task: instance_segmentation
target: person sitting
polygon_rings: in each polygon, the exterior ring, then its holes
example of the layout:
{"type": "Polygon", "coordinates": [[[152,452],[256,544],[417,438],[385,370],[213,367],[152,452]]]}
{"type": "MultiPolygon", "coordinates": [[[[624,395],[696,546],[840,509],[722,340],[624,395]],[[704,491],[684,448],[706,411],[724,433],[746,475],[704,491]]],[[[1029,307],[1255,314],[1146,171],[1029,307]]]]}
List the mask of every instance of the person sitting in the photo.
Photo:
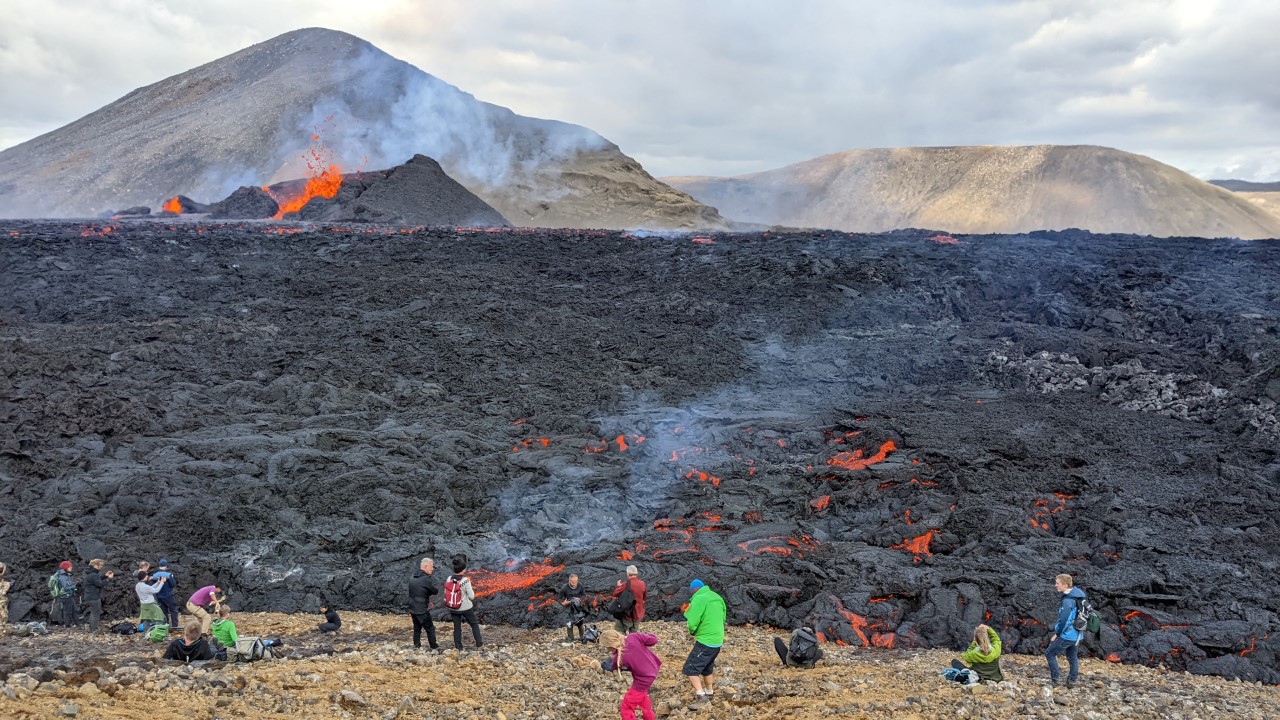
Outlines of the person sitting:
{"type": "Polygon", "coordinates": [[[973,640],[960,659],[952,662],[952,668],[956,670],[969,670],[975,673],[981,682],[1000,682],[1004,681],[999,662],[1002,651],[1002,641],[995,630],[984,624],[980,624],[975,628],[973,640]]]}
{"type": "Polygon", "coordinates": [[[221,604],[218,609],[219,617],[212,622],[211,627],[212,635],[217,644],[226,650],[226,659],[233,661],[236,659],[237,647],[240,640],[235,623],[230,619],[231,609],[227,604],[221,604]]]}
{"type": "Polygon", "coordinates": [[[791,633],[789,639],[786,643],[780,638],[773,638],[774,648],[784,666],[797,668],[811,669],[824,657],[824,653],[818,646],[818,639],[813,628],[809,626],[802,626],[791,633]]]}
{"type": "Polygon", "coordinates": [[[175,640],[170,644],[163,659],[186,662],[216,659],[212,645],[201,634],[201,629],[199,623],[188,623],[183,629],[183,637],[175,640]]]}
{"type": "Polygon", "coordinates": [[[332,632],[336,632],[340,629],[342,622],[337,612],[333,608],[327,607],[321,607],[320,612],[325,616],[325,621],[317,626],[319,631],[323,633],[332,632]]]}

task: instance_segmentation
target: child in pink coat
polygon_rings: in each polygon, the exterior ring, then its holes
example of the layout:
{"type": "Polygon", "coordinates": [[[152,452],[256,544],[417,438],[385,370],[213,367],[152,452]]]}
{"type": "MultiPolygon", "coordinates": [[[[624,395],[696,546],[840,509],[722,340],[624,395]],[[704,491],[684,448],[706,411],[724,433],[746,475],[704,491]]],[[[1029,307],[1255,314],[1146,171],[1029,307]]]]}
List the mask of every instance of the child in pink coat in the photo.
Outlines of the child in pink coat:
{"type": "Polygon", "coordinates": [[[648,690],[656,679],[661,667],[661,661],[650,648],[657,645],[658,639],[656,635],[646,633],[634,632],[624,636],[611,629],[605,631],[601,637],[602,643],[613,651],[615,672],[622,667],[628,669],[633,677],[633,681],[620,706],[621,720],[635,720],[637,708],[641,713],[644,720],[656,720],[648,690]]]}

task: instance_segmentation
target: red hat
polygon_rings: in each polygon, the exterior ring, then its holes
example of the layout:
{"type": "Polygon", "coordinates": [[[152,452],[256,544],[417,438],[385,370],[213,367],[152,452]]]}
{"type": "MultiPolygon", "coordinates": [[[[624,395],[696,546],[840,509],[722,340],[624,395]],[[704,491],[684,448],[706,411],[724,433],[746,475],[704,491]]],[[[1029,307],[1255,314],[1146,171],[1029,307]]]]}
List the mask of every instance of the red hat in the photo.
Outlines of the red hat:
{"type": "Polygon", "coordinates": [[[70,571],[73,566],[72,562],[68,560],[63,560],[59,565],[60,570],[70,571]]]}

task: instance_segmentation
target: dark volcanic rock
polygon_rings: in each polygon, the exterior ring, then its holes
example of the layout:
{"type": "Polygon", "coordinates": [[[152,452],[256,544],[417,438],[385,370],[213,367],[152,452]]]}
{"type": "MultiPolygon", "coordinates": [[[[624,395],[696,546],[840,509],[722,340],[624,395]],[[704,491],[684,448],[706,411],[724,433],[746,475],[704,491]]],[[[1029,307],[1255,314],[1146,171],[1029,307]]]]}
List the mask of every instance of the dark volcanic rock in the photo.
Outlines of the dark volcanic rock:
{"type": "Polygon", "coordinates": [[[112,216],[116,217],[129,216],[149,216],[151,213],[151,209],[146,206],[134,206],[112,213],[112,216]]]}
{"type": "Polygon", "coordinates": [[[255,219],[270,218],[278,212],[279,207],[275,200],[264,190],[260,187],[250,186],[242,186],[225,199],[209,206],[209,211],[212,218],[219,219],[255,219]]]}
{"type": "Polygon", "coordinates": [[[353,221],[398,225],[420,225],[427,226],[450,225],[504,227],[509,224],[496,210],[447,175],[434,159],[418,154],[404,164],[389,170],[344,177],[342,186],[333,199],[314,198],[298,212],[298,219],[341,222],[353,221]]]}
{"type": "MultiPolygon", "coordinates": [[[[43,582],[59,559],[107,549],[115,569],[162,554],[176,563],[182,594],[216,578],[243,609],[404,608],[404,579],[422,555],[471,557],[482,619],[520,624],[559,623],[548,594],[573,571],[593,594],[607,592],[625,564],[636,563],[650,584],[650,616],[676,618],[694,576],[725,593],[733,621],[788,626],[808,619],[831,641],[887,647],[961,646],[979,621],[993,625],[1011,652],[1039,652],[1054,620],[1053,574],[1072,572],[1103,614],[1103,634],[1085,645],[1096,656],[1279,682],[1277,597],[1269,581],[1280,562],[1280,424],[1267,386],[1280,368],[1280,244],[1058,233],[930,239],[932,232],[637,236],[610,232],[233,225],[189,227],[135,220],[112,228],[14,222],[0,231],[0,372],[9,390],[0,399],[0,557],[13,568],[15,620],[40,616],[48,604],[43,582]]],[[[130,588],[118,583],[106,593],[112,612],[134,611],[130,588]]]]}

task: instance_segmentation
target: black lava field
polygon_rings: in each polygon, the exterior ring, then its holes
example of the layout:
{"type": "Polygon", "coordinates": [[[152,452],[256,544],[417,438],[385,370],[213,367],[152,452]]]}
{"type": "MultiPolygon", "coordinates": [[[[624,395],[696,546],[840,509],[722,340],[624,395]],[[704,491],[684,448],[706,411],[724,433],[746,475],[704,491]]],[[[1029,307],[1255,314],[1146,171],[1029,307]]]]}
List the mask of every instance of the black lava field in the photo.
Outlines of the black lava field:
{"type": "MultiPolygon", "coordinates": [[[[119,571],[165,556],[176,566],[182,595],[211,580],[223,584],[239,610],[313,611],[321,605],[404,612],[406,579],[422,555],[470,557],[484,623],[559,624],[553,591],[575,571],[598,600],[632,562],[650,585],[649,617],[676,618],[694,577],[725,594],[732,622],[790,626],[809,619],[828,641],[885,648],[960,647],[984,619],[1018,652],[1041,651],[1057,608],[1052,576],[1069,571],[1099,606],[1106,627],[1088,650],[1104,658],[1280,683],[1280,531],[1280,242],[1103,236],[1071,231],[1013,236],[944,236],[932,232],[696,234],[311,226],[285,223],[203,224],[186,221],[7,222],[0,229],[0,558],[13,568],[12,620],[44,619],[47,579],[59,560],[104,557],[119,571]]],[[[108,586],[108,616],[134,613],[131,582],[108,586]]]]}

